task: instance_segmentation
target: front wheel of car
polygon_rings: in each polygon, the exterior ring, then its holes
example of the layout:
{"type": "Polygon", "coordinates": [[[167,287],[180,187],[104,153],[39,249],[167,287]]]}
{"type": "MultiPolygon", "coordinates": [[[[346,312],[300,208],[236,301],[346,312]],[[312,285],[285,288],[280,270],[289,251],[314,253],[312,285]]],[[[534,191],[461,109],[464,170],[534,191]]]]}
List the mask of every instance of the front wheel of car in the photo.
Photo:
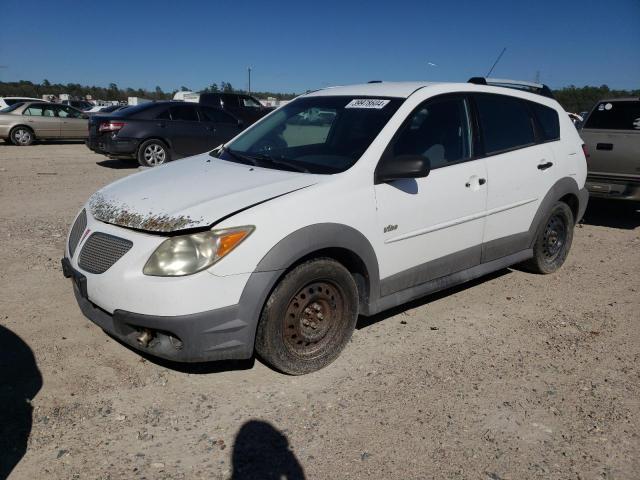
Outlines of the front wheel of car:
{"type": "Polygon", "coordinates": [[[138,161],[141,166],[148,167],[155,167],[166,163],[171,160],[169,149],[165,143],[159,140],[154,139],[145,141],[141,144],[138,150],[138,161]]]}
{"type": "Polygon", "coordinates": [[[309,373],[325,367],[336,359],[349,341],[355,328],[358,312],[358,297],[357,288],[353,278],[347,269],[339,263],[329,258],[319,258],[302,263],[290,271],[278,284],[269,297],[263,309],[256,335],[256,352],[267,364],[287,374],[298,375],[309,373]]]}
{"type": "Polygon", "coordinates": [[[549,274],[558,270],[564,263],[570,250],[572,242],[574,229],[574,221],[573,214],[569,206],[563,202],[556,202],[538,233],[533,246],[533,257],[522,264],[523,269],[527,270],[534,273],[545,274],[549,274]]]}
{"type": "Polygon", "coordinates": [[[10,134],[10,138],[12,143],[17,146],[28,146],[32,144],[35,140],[35,136],[32,130],[27,127],[18,126],[11,130],[10,134]]]}

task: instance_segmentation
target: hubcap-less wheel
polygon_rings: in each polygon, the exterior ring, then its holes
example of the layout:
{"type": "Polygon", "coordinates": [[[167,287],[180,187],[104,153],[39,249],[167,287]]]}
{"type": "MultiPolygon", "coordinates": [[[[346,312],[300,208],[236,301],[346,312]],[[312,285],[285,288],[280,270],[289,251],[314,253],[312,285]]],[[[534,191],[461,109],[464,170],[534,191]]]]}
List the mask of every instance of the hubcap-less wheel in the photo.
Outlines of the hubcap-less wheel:
{"type": "Polygon", "coordinates": [[[32,141],[32,135],[30,131],[26,129],[20,128],[15,131],[13,136],[16,142],[20,145],[29,145],[32,141]]]}
{"type": "Polygon", "coordinates": [[[156,166],[165,163],[166,159],[166,151],[161,145],[153,143],[148,145],[144,150],[144,158],[147,164],[151,166],[156,166]]]}
{"type": "Polygon", "coordinates": [[[542,250],[546,261],[553,262],[557,257],[561,251],[566,241],[567,231],[567,227],[563,217],[556,214],[551,217],[545,229],[543,236],[542,250]]]}
{"type": "Polygon", "coordinates": [[[300,356],[311,356],[325,348],[326,344],[331,342],[344,317],[344,301],[342,293],[336,286],[331,283],[322,281],[310,284],[301,289],[290,301],[284,318],[283,333],[286,346],[293,353],[300,356]]]}

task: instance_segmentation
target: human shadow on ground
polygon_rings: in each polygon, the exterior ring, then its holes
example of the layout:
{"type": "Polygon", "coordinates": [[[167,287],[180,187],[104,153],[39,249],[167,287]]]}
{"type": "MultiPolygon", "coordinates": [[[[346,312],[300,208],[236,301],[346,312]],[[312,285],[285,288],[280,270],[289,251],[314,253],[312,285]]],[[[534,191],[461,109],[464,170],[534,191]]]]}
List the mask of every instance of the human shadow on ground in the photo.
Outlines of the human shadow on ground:
{"type": "Polygon", "coordinates": [[[584,224],[622,229],[634,229],[640,226],[640,202],[617,201],[613,200],[594,198],[590,198],[583,220],[584,224]]]}
{"type": "Polygon", "coordinates": [[[20,337],[4,326],[0,325],[0,480],[6,479],[25,454],[32,425],[32,409],[31,402],[42,386],[42,377],[35,360],[32,350],[20,337]]]}
{"type": "Polygon", "coordinates": [[[232,456],[232,463],[233,467],[232,480],[251,480],[255,479],[274,480],[301,480],[305,479],[304,471],[290,447],[287,437],[268,422],[257,420],[250,420],[241,427],[234,441],[232,456]]]}

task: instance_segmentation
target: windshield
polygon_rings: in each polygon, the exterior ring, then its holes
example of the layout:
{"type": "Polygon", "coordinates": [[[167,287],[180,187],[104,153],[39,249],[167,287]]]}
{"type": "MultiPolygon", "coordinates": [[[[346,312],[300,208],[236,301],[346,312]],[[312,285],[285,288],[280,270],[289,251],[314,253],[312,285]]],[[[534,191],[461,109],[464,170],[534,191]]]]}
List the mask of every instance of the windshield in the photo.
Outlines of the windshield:
{"type": "Polygon", "coordinates": [[[273,168],[292,170],[313,173],[337,173],[347,170],[359,159],[404,100],[397,98],[378,98],[335,96],[302,97],[289,103],[242,134],[222,150],[212,152],[212,155],[226,160],[273,168]]]}

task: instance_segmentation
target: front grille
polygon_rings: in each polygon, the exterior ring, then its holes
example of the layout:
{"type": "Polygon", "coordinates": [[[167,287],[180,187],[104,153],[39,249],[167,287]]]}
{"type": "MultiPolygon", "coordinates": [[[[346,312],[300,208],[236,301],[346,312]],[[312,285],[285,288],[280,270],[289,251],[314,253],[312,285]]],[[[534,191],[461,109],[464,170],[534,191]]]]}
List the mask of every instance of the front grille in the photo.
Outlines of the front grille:
{"type": "Polygon", "coordinates": [[[91,235],[85,243],[80,253],[78,264],[85,271],[96,274],[100,274],[106,271],[125,254],[130,250],[133,244],[131,241],[104,233],[96,232],[91,235]]]}
{"type": "Polygon", "coordinates": [[[69,238],[69,252],[71,257],[73,257],[76,248],[87,225],[87,220],[86,211],[87,210],[83,209],[75,221],[70,233],[69,238]]]}

